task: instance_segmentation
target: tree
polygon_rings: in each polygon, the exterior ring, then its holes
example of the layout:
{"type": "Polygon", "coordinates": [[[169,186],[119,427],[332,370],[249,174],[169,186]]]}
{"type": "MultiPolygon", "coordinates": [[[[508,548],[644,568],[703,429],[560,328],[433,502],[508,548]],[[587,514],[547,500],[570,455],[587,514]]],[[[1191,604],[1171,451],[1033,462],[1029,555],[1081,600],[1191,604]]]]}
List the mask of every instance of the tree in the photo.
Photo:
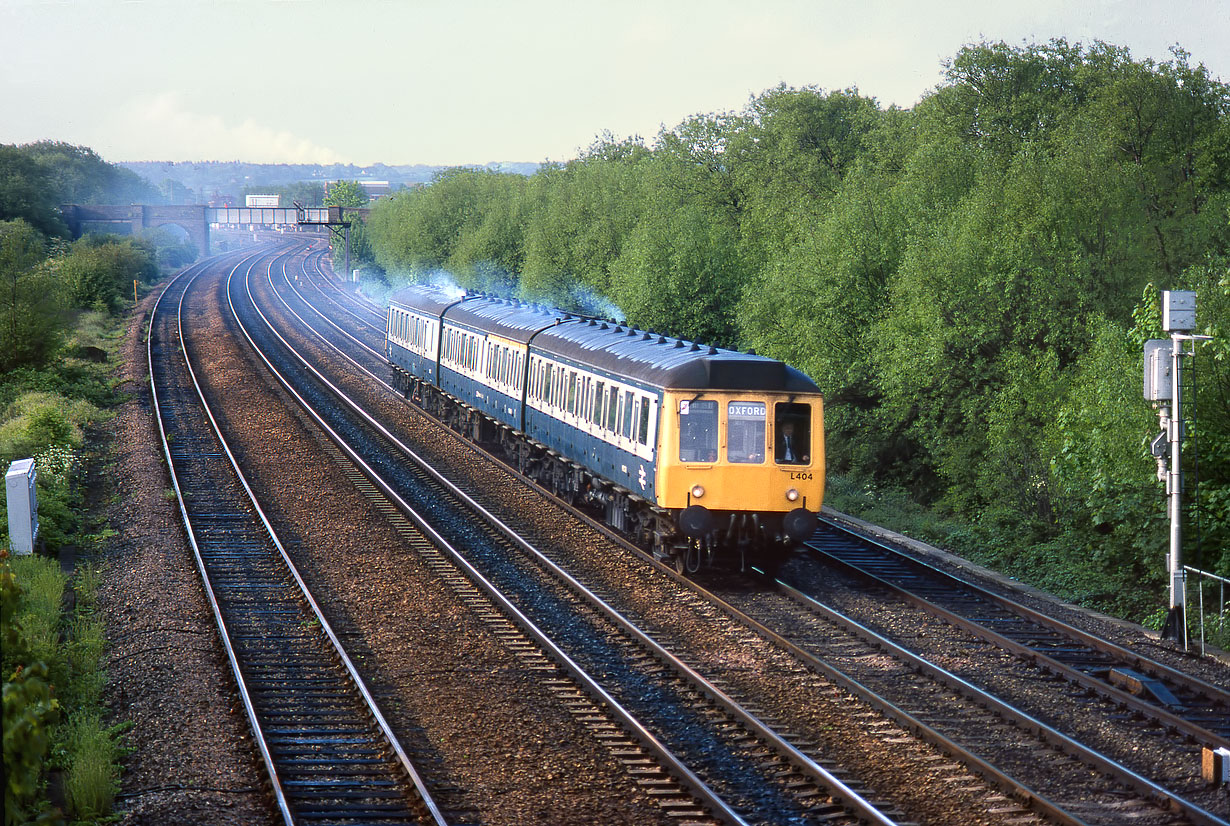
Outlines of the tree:
{"type": "Polygon", "coordinates": [[[0,331],[0,374],[21,366],[41,366],[56,351],[63,329],[63,292],[57,280],[44,262],[46,255],[43,238],[24,220],[0,222],[0,312],[4,321],[0,331]]]}
{"type": "Polygon", "coordinates": [[[367,206],[370,200],[366,190],[358,181],[341,180],[330,185],[324,199],[324,206],[337,206],[359,208],[367,206]]]}
{"type": "Polygon", "coordinates": [[[79,203],[84,204],[106,204],[157,203],[161,195],[154,186],[134,172],[105,162],[91,148],[54,141],[42,141],[23,146],[22,150],[47,171],[55,204],[79,203]]]}
{"type": "Polygon", "coordinates": [[[67,236],[67,229],[56,208],[56,201],[49,172],[26,152],[17,146],[0,144],[0,220],[7,221],[21,219],[27,222],[36,230],[48,236],[67,236]]]}
{"type": "Polygon", "coordinates": [[[131,239],[119,239],[114,236],[86,236],[73,244],[69,254],[53,262],[54,269],[68,291],[69,299],[73,306],[88,309],[98,309],[114,314],[123,306],[134,281],[152,283],[159,273],[153,249],[131,239]]]}
{"type": "Polygon", "coordinates": [[[650,152],[638,138],[617,141],[608,134],[599,138],[582,157],[563,166],[545,166],[527,183],[524,265],[519,287],[524,296],[572,309],[577,291],[610,296],[612,289],[612,268],[644,210],[644,184],[650,152]]]}
{"type": "Polygon", "coordinates": [[[610,295],[626,315],[631,324],[679,337],[730,347],[739,340],[734,316],[747,270],[740,254],[738,226],[729,218],[688,197],[687,191],[667,185],[655,190],[647,207],[641,213],[639,222],[625,242],[618,258],[611,265],[610,295]]]}

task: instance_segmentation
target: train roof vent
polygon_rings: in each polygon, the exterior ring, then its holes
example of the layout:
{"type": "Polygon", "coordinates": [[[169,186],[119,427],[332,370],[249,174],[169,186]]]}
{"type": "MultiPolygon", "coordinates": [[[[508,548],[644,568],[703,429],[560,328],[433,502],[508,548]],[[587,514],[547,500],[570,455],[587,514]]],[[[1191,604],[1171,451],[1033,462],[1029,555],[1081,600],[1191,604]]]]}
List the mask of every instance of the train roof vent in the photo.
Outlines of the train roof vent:
{"type": "Polygon", "coordinates": [[[690,348],[690,351],[695,352],[700,350],[700,346],[695,342],[693,342],[690,348]]]}
{"type": "Polygon", "coordinates": [[[604,322],[599,325],[601,330],[606,330],[610,329],[608,323],[604,322]]]}
{"type": "Polygon", "coordinates": [[[642,338],[647,341],[651,339],[651,336],[649,332],[645,332],[642,338]]]}
{"type": "Polygon", "coordinates": [[[659,335],[657,339],[657,343],[660,344],[665,344],[667,340],[664,336],[659,335]]]}
{"type": "Polygon", "coordinates": [[[710,345],[708,349],[708,355],[715,355],[718,353],[718,349],[714,346],[710,345]]]}
{"type": "Polygon", "coordinates": [[[682,340],[676,340],[675,345],[674,343],[674,348],[678,349],[683,347],[684,345],[682,340]]]}

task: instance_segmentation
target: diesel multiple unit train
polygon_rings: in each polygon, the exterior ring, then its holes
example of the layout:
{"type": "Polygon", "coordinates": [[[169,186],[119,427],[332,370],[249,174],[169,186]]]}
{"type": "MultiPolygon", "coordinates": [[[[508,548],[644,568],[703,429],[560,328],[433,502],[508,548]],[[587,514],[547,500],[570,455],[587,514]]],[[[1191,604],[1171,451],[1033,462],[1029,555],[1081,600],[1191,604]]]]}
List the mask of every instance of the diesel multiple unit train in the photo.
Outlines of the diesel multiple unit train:
{"type": "Polygon", "coordinates": [[[795,542],[809,537],[815,529],[824,489],[823,401],[815,384],[798,370],[772,359],[670,339],[611,322],[491,297],[415,285],[392,295],[387,319],[386,350],[397,388],[426,411],[467,436],[567,502],[586,509],[680,571],[696,571],[706,563],[772,565],[795,542]]]}

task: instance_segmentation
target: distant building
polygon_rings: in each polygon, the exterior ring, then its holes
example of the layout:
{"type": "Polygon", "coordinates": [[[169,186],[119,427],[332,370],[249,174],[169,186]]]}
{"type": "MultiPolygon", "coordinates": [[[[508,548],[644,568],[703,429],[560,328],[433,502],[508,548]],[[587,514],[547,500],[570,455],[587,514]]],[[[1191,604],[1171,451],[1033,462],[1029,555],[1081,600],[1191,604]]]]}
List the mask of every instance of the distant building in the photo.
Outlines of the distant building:
{"type": "Polygon", "coordinates": [[[249,208],[260,207],[258,208],[271,207],[275,208],[280,207],[280,195],[274,194],[256,194],[245,196],[245,206],[249,208]]]}
{"type": "MultiPolygon", "coordinates": [[[[370,200],[376,200],[381,197],[389,195],[392,191],[392,185],[390,181],[362,180],[356,181],[363,187],[370,200]]],[[[325,182],[325,194],[328,195],[330,188],[341,181],[325,182]]]]}

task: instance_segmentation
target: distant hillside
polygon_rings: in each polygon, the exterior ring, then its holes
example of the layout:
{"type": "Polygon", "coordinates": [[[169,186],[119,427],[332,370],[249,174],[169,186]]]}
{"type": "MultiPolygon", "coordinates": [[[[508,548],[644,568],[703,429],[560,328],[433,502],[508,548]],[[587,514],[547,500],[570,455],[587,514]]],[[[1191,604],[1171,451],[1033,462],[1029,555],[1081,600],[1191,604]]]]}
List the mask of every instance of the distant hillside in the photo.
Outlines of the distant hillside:
{"type": "MultiPolygon", "coordinates": [[[[429,182],[435,173],[448,167],[425,165],[392,165],[378,164],[362,167],[351,164],[318,165],[310,164],[261,164],[232,161],[225,162],[209,161],[202,162],[142,161],[138,162],[122,162],[115,165],[134,172],[146,179],[175,203],[200,203],[219,199],[225,195],[237,200],[245,187],[278,186],[302,182],[320,182],[336,180],[371,180],[388,181],[394,190],[429,182]]],[[[492,162],[475,167],[529,175],[537,171],[538,163],[492,162]]]]}

